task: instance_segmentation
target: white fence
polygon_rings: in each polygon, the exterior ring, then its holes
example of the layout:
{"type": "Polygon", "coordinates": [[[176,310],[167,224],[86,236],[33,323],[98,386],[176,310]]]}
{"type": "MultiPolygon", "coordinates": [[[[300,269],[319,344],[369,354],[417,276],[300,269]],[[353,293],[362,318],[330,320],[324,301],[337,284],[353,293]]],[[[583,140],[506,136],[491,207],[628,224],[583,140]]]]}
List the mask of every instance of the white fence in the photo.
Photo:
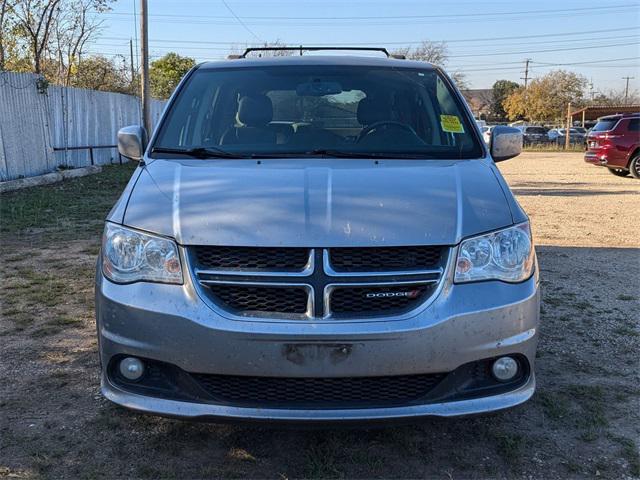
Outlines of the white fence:
{"type": "MultiPolygon", "coordinates": [[[[60,166],[71,167],[87,166],[92,163],[100,165],[117,162],[119,158],[116,148],[93,149],[92,156],[88,149],[64,150],[73,147],[106,146],[117,144],[117,129],[130,124],[142,124],[138,97],[122,94],[49,85],[46,89],[39,89],[37,75],[24,73],[0,72],[0,181],[9,180],[37,175],[53,171],[60,166]]],[[[152,123],[156,123],[165,105],[163,101],[153,100],[151,105],[152,123]]]]}

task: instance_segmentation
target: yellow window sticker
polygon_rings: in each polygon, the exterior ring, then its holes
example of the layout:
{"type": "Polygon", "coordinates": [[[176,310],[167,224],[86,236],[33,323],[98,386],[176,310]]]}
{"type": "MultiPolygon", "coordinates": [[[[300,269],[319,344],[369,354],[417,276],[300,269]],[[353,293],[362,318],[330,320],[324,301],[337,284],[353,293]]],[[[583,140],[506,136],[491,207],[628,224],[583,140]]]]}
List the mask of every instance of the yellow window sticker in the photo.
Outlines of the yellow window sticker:
{"type": "Polygon", "coordinates": [[[443,131],[453,133],[464,133],[464,129],[462,124],[458,116],[454,115],[440,115],[441,125],[443,131]]]}

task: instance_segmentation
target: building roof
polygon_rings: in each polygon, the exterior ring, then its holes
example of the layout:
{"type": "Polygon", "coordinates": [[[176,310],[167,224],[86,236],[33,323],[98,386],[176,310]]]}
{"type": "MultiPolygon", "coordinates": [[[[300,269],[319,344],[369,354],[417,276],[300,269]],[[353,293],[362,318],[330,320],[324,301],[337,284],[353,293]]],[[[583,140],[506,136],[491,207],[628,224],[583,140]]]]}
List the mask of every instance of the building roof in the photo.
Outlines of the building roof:
{"type": "Polygon", "coordinates": [[[640,112],[640,105],[600,105],[590,106],[571,112],[571,117],[581,119],[584,111],[584,116],[585,120],[595,120],[604,116],[627,113],[635,113],[640,112]]]}

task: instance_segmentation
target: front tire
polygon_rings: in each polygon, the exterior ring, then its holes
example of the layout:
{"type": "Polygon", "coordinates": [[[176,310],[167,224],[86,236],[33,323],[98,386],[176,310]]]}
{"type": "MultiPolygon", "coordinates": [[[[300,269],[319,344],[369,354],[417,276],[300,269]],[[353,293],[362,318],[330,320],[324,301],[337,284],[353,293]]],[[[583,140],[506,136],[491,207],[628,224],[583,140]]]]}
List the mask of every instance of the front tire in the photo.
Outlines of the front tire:
{"type": "Polygon", "coordinates": [[[623,177],[625,177],[629,175],[630,171],[625,169],[619,168],[608,168],[609,172],[616,176],[623,177]]]}
{"type": "Polygon", "coordinates": [[[639,179],[640,179],[640,154],[636,154],[631,160],[629,166],[629,171],[634,178],[639,179]]]}

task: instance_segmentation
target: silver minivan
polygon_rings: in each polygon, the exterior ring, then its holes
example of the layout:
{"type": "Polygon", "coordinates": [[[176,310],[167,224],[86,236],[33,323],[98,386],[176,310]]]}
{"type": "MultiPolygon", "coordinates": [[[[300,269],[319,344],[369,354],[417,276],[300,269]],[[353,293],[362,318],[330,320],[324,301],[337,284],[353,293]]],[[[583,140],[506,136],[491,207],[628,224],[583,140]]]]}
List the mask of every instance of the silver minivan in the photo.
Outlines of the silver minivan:
{"type": "Polygon", "coordinates": [[[515,406],[529,399],[535,390],[534,364],[539,318],[538,268],[528,220],[494,163],[520,154],[522,135],[518,129],[496,126],[487,147],[462,96],[443,71],[427,63],[380,56],[303,55],[237,59],[201,64],[188,73],[174,93],[150,141],[138,126],[123,128],[118,137],[120,153],[140,163],[106,221],[96,279],[96,313],[104,395],[113,402],[138,411],[194,419],[235,419],[301,421],[360,421],[474,414],[515,406]]]}

